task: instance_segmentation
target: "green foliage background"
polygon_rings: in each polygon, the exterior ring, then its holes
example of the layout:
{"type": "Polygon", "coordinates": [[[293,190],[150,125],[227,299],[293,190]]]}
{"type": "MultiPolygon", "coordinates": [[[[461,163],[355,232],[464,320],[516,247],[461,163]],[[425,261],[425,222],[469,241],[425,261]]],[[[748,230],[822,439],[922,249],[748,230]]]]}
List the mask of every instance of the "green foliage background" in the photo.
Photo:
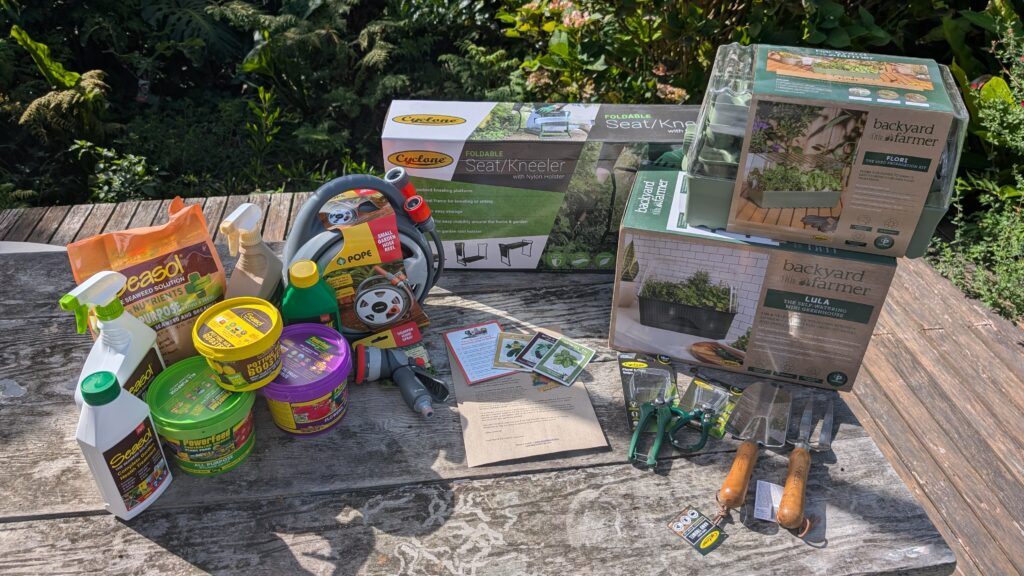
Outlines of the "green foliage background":
{"type": "MultiPolygon", "coordinates": [[[[786,44],[929,57],[953,66],[969,102],[973,118],[952,220],[952,242],[936,244],[933,257],[939,269],[965,290],[1012,318],[1024,315],[1022,257],[1022,145],[1024,83],[1015,37],[1020,35],[1021,0],[911,0],[906,2],[835,0],[689,0],[493,0],[73,0],[0,0],[0,208],[136,198],[305,190],[348,171],[374,171],[381,167],[379,132],[388,104],[394,98],[699,103],[716,47],[729,42],[786,44]],[[989,83],[971,81],[992,74],[989,83]]],[[[600,206],[573,206],[601,220],[600,206]]]]}

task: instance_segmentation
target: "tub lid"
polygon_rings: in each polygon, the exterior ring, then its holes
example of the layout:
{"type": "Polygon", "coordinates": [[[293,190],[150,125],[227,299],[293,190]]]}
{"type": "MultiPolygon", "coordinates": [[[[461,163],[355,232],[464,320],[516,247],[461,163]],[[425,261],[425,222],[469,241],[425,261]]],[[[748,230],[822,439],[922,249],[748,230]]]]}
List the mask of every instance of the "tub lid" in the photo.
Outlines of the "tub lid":
{"type": "Polygon", "coordinates": [[[241,297],[226,300],[207,309],[197,320],[193,329],[193,338],[196,348],[202,355],[217,361],[234,361],[254,357],[268,349],[280,336],[282,329],[282,321],[279,311],[267,301],[253,297],[241,297]]]}
{"type": "Polygon", "coordinates": [[[171,365],[157,376],[146,393],[146,401],[156,424],[163,429],[188,430],[202,428],[236,418],[250,410],[255,400],[253,392],[230,392],[220,387],[216,375],[203,357],[195,356],[171,365]]]}
{"type": "Polygon", "coordinates": [[[351,368],[351,352],[347,341],[340,333],[328,326],[314,323],[300,323],[286,327],[281,335],[282,367],[280,374],[268,385],[260,390],[263,395],[273,400],[286,401],[300,401],[328,393],[348,378],[351,368]]]}

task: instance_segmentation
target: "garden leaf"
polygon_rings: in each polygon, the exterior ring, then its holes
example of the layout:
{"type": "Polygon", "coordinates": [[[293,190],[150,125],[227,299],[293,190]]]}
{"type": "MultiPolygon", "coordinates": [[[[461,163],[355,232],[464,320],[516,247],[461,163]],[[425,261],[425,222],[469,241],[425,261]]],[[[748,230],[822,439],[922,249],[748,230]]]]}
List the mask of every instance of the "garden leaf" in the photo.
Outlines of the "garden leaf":
{"type": "Polygon", "coordinates": [[[844,28],[835,28],[829,34],[827,42],[830,46],[837,48],[842,48],[850,46],[850,37],[844,28]]]}
{"type": "Polygon", "coordinates": [[[820,10],[824,18],[837,19],[843,16],[843,6],[835,1],[827,0],[820,5],[820,10]]]}
{"type": "Polygon", "coordinates": [[[996,20],[991,15],[984,12],[976,12],[968,10],[960,11],[960,14],[964,19],[978,27],[994,34],[998,34],[998,26],[996,20]]]}
{"type": "Polygon", "coordinates": [[[1003,100],[1012,104],[1014,100],[1013,94],[1006,81],[999,77],[993,77],[984,84],[980,91],[980,97],[982,101],[999,100],[1003,100]]]}
{"type": "Polygon", "coordinates": [[[566,67],[562,59],[556,56],[548,54],[550,55],[544,55],[537,59],[537,61],[542,67],[553,70],[565,70],[566,67]]]}
{"type": "Polygon", "coordinates": [[[65,89],[74,88],[80,79],[80,73],[66,70],[60,63],[51,58],[49,47],[44,44],[33,41],[26,31],[17,25],[11,27],[10,35],[27,51],[38,68],[50,85],[65,89]]]}
{"type": "Polygon", "coordinates": [[[606,70],[608,66],[605,62],[604,55],[602,55],[597,61],[593,63],[586,66],[586,69],[594,71],[601,71],[606,70]]]}
{"type": "Polygon", "coordinates": [[[863,7],[859,7],[858,12],[862,22],[866,25],[874,25],[874,18],[868,10],[863,7]]]}
{"type": "Polygon", "coordinates": [[[1017,188],[1013,186],[1007,185],[1003,185],[999,190],[997,194],[1001,200],[1007,200],[1012,198],[1016,198],[1024,196],[1024,192],[1017,188]]]}
{"type": "Polygon", "coordinates": [[[549,51],[553,54],[566,58],[569,58],[569,53],[568,34],[563,30],[556,30],[552,35],[549,42],[549,51]]]}

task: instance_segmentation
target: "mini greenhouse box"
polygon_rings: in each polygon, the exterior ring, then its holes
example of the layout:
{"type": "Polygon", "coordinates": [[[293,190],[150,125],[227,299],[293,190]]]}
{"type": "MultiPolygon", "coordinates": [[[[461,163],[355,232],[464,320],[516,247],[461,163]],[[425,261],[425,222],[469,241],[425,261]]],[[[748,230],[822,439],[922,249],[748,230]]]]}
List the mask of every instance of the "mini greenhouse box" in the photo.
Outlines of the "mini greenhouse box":
{"type": "Polygon", "coordinates": [[[935,228],[949,206],[968,119],[967,111],[949,69],[930,60],[806,48],[731,44],[719,48],[699,117],[686,139],[694,144],[683,165],[689,176],[691,225],[892,256],[919,257],[925,253],[935,228]]]}
{"type": "Polygon", "coordinates": [[[679,170],[642,170],[637,174],[620,229],[609,346],[618,350],[664,354],[686,362],[822,388],[848,390],[853,384],[896,269],[894,258],[721,232],[716,233],[687,225],[685,212],[688,200],[687,176],[679,170]]]}
{"type": "Polygon", "coordinates": [[[582,270],[613,270],[618,226],[635,170],[644,165],[661,161],[678,167],[682,159],[681,145],[686,122],[696,120],[697,108],[671,105],[548,104],[475,102],[393,101],[381,136],[386,170],[400,165],[408,171],[418,192],[428,199],[443,240],[447,268],[582,270]]]}

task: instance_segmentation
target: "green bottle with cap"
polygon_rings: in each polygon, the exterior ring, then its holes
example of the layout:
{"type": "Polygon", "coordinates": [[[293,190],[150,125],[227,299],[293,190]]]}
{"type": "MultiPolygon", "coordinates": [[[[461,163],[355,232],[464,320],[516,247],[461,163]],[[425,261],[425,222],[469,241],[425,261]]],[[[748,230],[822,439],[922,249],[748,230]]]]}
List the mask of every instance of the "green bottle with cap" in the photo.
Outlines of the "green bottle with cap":
{"type": "Polygon", "coordinates": [[[281,312],[285,325],[301,323],[317,323],[326,325],[336,330],[341,331],[340,313],[338,304],[334,291],[321,276],[315,262],[308,260],[298,260],[289,267],[289,283],[282,298],[281,312]]]}
{"type": "Polygon", "coordinates": [[[146,402],[123,390],[114,372],[102,371],[85,375],[79,386],[83,403],[76,438],[103,499],[107,510],[123,520],[131,519],[152,504],[169,487],[172,477],[146,402]]]}

